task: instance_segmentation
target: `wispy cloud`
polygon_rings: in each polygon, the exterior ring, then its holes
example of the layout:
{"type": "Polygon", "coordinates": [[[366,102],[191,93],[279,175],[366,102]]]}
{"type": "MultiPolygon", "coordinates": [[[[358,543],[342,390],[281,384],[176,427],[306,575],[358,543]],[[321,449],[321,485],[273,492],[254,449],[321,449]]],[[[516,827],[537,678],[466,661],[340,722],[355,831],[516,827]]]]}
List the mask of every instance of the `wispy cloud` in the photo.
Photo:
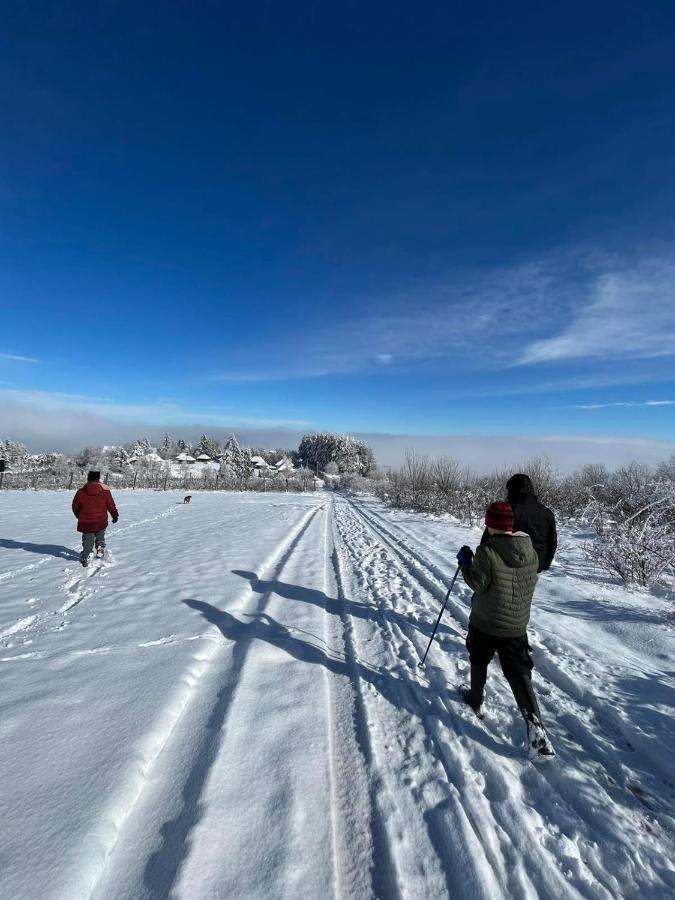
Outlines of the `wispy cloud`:
{"type": "Polygon", "coordinates": [[[13,354],[5,353],[0,353],[0,359],[4,359],[12,361],[22,362],[29,363],[38,363],[42,361],[35,358],[13,354]]]}
{"type": "Polygon", "coordinates": [[[632,408],[639,407],[659,407],[675,405],[675,400],[652,400],[650,401],[622,401],[605,403],[585,404],[579,404],[571,405],[569,408],[588,410],[592,410],[622,407],[632,408]]]}
{"type": "Polygon", "coordinates": [[[656,358],[675,355],[675,264],[667,260],[648,260],[634,267],[599,273],[592,280],[589,296],[579,295],[577,308],[568,323],[561,328],[555,336],[532,341],[516,360],[519,365],[578,359],[656,358]]]}
{"type": "Polygon", "coordinates": [[[589,252],[570,251],[532,262],[488,271],[451,273],[445,277],[395,293],[350,298],[343,306],[353,312],[334,316],[329,325],[299,325],[293,335],[275,343],[249,344],[239,360],[232,359],[232,369],[213,375],[212,380],[241,385],[307,379],[388,373],[394,378],[404,371],[500,372],[500,386],[515,393],[574,388],[568,376],[555,382],[519,384],[504,373],[531,363],[585,361],[585,369],[573,376],[580,388],[625,383],[648,383],[673,377],[658,371],[675,352],[675,257],[652,258],[632,265],[589,252]],[[612,365],[614,359],[642,360],[639,374],[612,365]]]}
{"type": "Polygon", "coordinates": [[[300,367],[290,366],[277,369],[264,369],[253,371],[229,372],[213,374],[208,380],[215,382],[238,384],[253,384],[290,381],[323,377],[333,373],[326,368],[300,367]]]}
{"type": "Polygon", "coordinates": [[[338,375],[355,373],[380,372],[385,365],[394,373],[406,368],[429,364],[450,364],[455,368],[494,367],[512,357],[511,345],[516,341],[535,337],[540,331],[541,312],[549,306],[554,289],[562,307],[562,295],[569,290],[569,285],[558,281],[557,263],[544,262],[481,273],[458,274],[399,293],[365,300],[361,305],[369,311],[364,315],[348,317],[315,334],[303,337],[300,355],[306,372],[315,360],[314,373],[338,375]]]}
{"type": "Polygon", "coordinates": [[[26,390],[16,390],[0,388],[0,406],[9,409],[22,409],[39,410],[42,415],[58,415],[64,411],[85,413],[105,417],[118,422],[140,422],[166,425],[195,423],[225,427],[262,428],[301,428],[311,424],[305,420],[274,417],[252,417],[224,408],[190,409],[172,402],[160,401],[134,404],[117,402],[111,399],[70,393],[26,390]]]}
{"type": "Polygon", "coordinates": [[[335,315],[327,325],[298,327],[294,336],[279,345],[247,345],[245,357],[227,371],[214,374],[212,380],[242,384],[310,379],[382,372],[385,366],[394,374],[407,367],[449,361],[455,366],[476,367],[476,347],[493,349],[490,359],[495,366],[499,360],[510,360],[513,353],[509,345],[516,340],[535,339],[539,334],[542,311],[550,306],[553,291],[557,299],[554,308],[560,308],[569,285],[558,276],[558,262],[546,261],[485,272],[458,273],[401,292],[356,298],[345,305],[368,310],[363,314],[335,315]]]}

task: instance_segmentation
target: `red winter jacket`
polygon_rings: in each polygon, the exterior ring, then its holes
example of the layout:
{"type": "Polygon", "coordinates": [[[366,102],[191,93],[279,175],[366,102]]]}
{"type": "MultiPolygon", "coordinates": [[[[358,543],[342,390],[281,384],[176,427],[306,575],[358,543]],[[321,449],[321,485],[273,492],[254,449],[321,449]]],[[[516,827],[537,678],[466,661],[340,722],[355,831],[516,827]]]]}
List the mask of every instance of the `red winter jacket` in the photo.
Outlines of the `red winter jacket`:
{"type": "Polygon", "coordinates": [[[100,482],[90,482],[76,492],[72,505],[72,510],[78,520],[77,531],[84,533],[91,533],[105,529],[108,524],[108,511],[115,518],[119,515],[109,488],[100,482]]]}

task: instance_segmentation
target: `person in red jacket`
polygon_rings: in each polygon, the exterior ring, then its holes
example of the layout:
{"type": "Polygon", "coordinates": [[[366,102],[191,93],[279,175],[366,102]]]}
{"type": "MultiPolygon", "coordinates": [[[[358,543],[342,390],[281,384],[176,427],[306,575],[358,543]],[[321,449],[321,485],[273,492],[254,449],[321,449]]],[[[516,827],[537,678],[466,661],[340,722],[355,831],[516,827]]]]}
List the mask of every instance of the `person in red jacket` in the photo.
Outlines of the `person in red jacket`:
{"type": "Polygon", "coordinates": [[[83,566],[87,566],[90,554],[96,546],[96,558],[103,558],[105,549],[105,533],[108,523],[108,511],[111,515],[113,523],[118,522],[118,512],[109,488],[100,482],[100,471],[90,471],[88,475],[87,484],[78,490],[73,498],[72,509],[78,520],[77,530],[82,533],[82,543],[83,547],[80,559],[83,566]]]}

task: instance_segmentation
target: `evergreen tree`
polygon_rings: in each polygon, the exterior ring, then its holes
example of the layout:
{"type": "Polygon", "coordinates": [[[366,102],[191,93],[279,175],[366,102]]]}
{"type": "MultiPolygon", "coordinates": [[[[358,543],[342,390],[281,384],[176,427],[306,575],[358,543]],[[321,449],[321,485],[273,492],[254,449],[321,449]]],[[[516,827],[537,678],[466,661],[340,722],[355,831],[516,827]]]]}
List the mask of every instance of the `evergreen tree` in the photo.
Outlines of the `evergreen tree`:
{"type": "Polygon", "coordinates": [[[220,470],[222,475],[241,481],[247,479],[251,473],[251,455],[250,450],[241,447],[234,435],[230,435],[223,449],[220,470]]]}
{"type": "Polygon", "coordinates": [[[196,449],[195,454],[197,456],[201,454],[206,454],[212,459],[218,455],[219,451],[218,445],[215,440],[203,434],[196,449]]]}
{"type": "Polygon", "coordinates": [[[110,466],[113,471],[118,472],[124,472],[129,466],[129,454],[124,447],[115,447],[110,458],[110,466]]]}
{"type": "Polygon", "coordinates": [[[177,446],[172,437],[166,432],[158,452],[161,457],[166,460],[171,459],[176,455],[177,446]]]}

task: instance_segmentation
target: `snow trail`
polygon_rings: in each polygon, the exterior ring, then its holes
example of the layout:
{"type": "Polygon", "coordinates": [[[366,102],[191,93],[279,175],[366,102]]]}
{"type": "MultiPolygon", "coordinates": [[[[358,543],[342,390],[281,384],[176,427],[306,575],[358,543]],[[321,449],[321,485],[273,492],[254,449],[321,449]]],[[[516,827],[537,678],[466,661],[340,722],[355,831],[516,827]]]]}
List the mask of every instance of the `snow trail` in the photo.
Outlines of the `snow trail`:
{"type": "MultiPolygon", "coordinates": [[[[170,700],[157,723],[143,740],[147,749],[142,750],[143,768],[131,772],[131,782],[120,794],[130,800],[115,800],[107,816],[115,821],[114,843],[107,852],[103,871],[98,875],[93,896],[114,897],[142,896],[155,897],[168,896],[181,862],[181,854],[188,834],[197,817],[200,793],[219,750],[220,735],[239,684],[248,648],[242,641],[234,646],[226,644],[220,639],[217,622],[210,619],[211,625],[203,647],[197,649],[186,673],[180,678],[176,693],[170,700]],[[137,848],[150,830],[161,835],[161,844],[147,861],[138,857],[137,848]]],[[[294,550],[318,510],[310,509],[259,566],[261,574],[276,570],[294,550]]],[[[253,589],[247,585],[232,602],[235,609],[247,608],[253,598],[253,589]]],[[[200,601],[184,598],[186,605],[200,610],[200,601]]],[[[75,877],[80,883],[83,875],[79,871],[75,877]]]]}
{"type": "Polygon", "coordinates": [[[311,495],[196,494],[188,507],[174,494],[148,491],[117,495],[124,525],[108,531],[108,560],[85,571],[75,566],[73,526],[65,493],[3,493],[2,503],[22,509],[22,532],[0,542],[8,577],[0,578],[0,630],[3,691],[0,697],[0,768],[4,897],[108,900],[211,897],[280,898],[551,898],[670,897],[675,889],[673,872],[675,784],[669,766],[673,736],[672,623],[661,613],[667,603],[595,580],[572,534],[556,566],[536,587],[532,625],[536,686],[558,758],[546,767],[533,767],[522,754],[523,726],[497,664],[491,666],[484,724],[458,700],[457,684],[469,674],[464,641],[471,593],[458,582],[423,671],[417,669],[455,565],[453,547],[476,542],[481,533],[452,523],[386,509],[374,500],[327,493],[311,495]]]}

